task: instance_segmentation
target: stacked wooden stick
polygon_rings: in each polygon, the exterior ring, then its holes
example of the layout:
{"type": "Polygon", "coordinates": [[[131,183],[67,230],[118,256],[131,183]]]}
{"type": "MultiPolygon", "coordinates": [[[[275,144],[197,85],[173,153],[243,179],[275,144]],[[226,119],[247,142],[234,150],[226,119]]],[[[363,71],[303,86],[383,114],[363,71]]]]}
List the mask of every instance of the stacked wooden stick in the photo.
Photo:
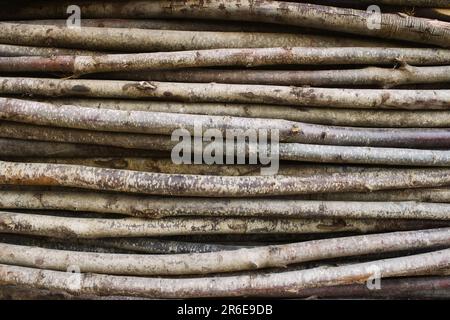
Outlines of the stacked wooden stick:
{"type": "Polygon", "coordinates": [[[0,298],[116,298],[286,297],[349,298],[450,298],[450,0],[289,1],[213,0],[98,1],[20,1],[0,11],[0,265],[0,298]],[[180,128],[192,133],[199,124],[203,129],[278,130],[280,167],[277,175],[261,175],[262,164],[174,164],[169,155],[175,144],[170,135],[180,128]],[[68,17],[67,7],[79,7],[81,16],[68,17]],[[373,3],[381,12],[365,10],[373,3]],[[79,17],[82,26],[73,25],[79,17]]]}

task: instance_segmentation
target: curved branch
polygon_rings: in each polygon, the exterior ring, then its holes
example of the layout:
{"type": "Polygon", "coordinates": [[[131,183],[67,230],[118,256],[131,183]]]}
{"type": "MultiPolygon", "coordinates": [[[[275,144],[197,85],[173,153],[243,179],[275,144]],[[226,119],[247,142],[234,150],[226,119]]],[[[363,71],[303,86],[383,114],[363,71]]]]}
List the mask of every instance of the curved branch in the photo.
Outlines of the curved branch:
{"type": "Polygon", "coordinates": [[[214,197],[235,197],[289,195],[354,191],[369,191],[395,189],[446,186],[450,185],[450,169],[389,169],[372,172],[358,172],[315,175],[293,177],[289,176],[204,176],[156,173],[67,165],[5,162],[0,160],[0,184],[55,186],[71,187],[95,190],[116,191],[160,195],[214,197]]]}
{"type": "Polygon", "coordinates": [[[14,265],[44,269],[66,271],[70,266],[77,265],[83,273],[93,273],[141,276],[158,275],[181,275],[232,272],[277,267],[285,267],[291,264],[341,257],[361,255],[377,252],[392,252],[404,250],[426,248],[442,245],[450,245],[450,228],[420,231],[402,232],[311,241],[293,244],[266,246],[255,248],[207,253],[203,253],[168,255],[144,255],[110,254],[67,251],[24,246],[0,243],[0,263],[14,265]]]}
{"type": "Polygon", "coordinates": [[[450,266],[450,249],[428,253],[336,267],[319,268],[279,273],[222,277],[197,278],[191,279],[181,278],[177,279],[130,277],[91,274],[86,275],[13,266],[0,265],[0,285],[25,285],[30,287],[65,291],[80,294],[111,295],[138,296],[157,298],[229,297],[244,296],[266,296],[273,292],[289,292],[293,294],[304,289],[322,286],[330,286],[365,282],[372,277],[376,269],[383,278],[399,276],[405,276],[419,272],[428,272],[450,266]]]}
{"type": "Polygon", "coordinates": [[[409,230],[448,226],[447,222],[434,221],[394,220],[396,219],[379,221],[373,220],[351,219],[344,220],[340,219],[293,219],[221,218],[174,218],[158,220],[149,220],[133,218],[111,219],[87,218],[73,218],[16,213],[0,212],[0,232],[61,238],[151,237],[182,235],[211,234],[217,235],[232,234],[303,234],[337,232],[359,232],[357,233],[409,230]]]}
{"type": "MultiPolygon", "coordinates": [[[[249,0],[230,1],[216,0],[205,2],[197,0],[178,0],[174,1],[153,1],[144,3],[140,1],[130,1],[126,5],[114,4],[114,2],[106,1],[81,5],[81,9],[85,18],[135,18],[138,10],[140,18],[177,18],[210,19],[264,22],[298,26],[392,39],[413,41],[423,43],[439,45],[448,47],[450,42],[450,32],[446,24],[436,22],[432,20],[394,14],[380,14],[381,20],[379,27],[369,27],[373,17],[371,13],[367,11],[310,4],[275,1],[260,1],[256,2],[249,0]]],[[[22,8],[7,10],[0,15],[4,20],[19,19],[57,18],[66,17],[67,4],[59,2],[50,6],[29,6],[22,8]]]]}

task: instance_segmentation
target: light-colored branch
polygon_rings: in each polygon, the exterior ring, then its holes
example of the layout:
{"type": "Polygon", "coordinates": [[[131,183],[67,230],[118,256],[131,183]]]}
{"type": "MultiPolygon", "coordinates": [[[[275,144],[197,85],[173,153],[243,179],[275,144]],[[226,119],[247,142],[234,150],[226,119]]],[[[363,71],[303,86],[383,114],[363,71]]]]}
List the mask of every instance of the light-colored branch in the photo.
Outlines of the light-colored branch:
{"type": "Polygon", "coordinates": [[[63,26],[54,26],[19,24],[1,22],[0,27],[0,41],[5,44],[73,48],[105,51],[128,52],[176,51],[224,48],[254,48],[277,47],[364,47],[383,46],[368,40],[361,40],[349,38],[299,33],[293,34],[288,33],[234,32],[210,31],[161,30],[128,28],[106,28],[86,27],[74,28],[63,26]]]}
{"type": "Polygon", "coordinates": [[[158,198],[98,193],[68,192],[0,191],[0,209],[38,209],[121,214],[143,218],[155,218],[184,216],[227,217],[263,217],[304,218],[398,219],[419,219],[450,220],[450,205],[437,203],[395,202],[320,201],[260,199],[256,200],[242,199],[201,199],[158,198]]]}
{"type": "Polygon", "coordinates": [[[132,111],[143,111],[210,115],[258,118],[283,119],[287,120],[311,123],[342,126],[371,127],[412,127],[416,128],[425,127],[450,127],[450,111],[442,110],[378,110],[331,108],[322,107],[316,108],[312,107],[294,107],[275,105],[247,104],[207,103],[192,103],[157,101],[98,99],[58,98],[60,99],[40,99],[40,101],[58,105],[74,105],[93,108],[132,111]]]}
{"type": "Polygon", "coordinates": [[[232,66],[249,67],[277,65],[322,65],[326,64],[337,65],[347,64],[376,65],[395,64],[399,63],[413,65],[450,65],[450,51],[445,49],[409,48],[366,48],[362,47],[342,48],[331,47],[323,48],[291,47],[293,48],[264,48],[242,49],[220,49],[185,51],[126,54],[114,54],[98,56],[58,56],[50,58],[42,57],[28,57],[24,58],[12,57],[0,57],[0,71],[7,72],[63,72],[78,75],[103,72],[140,71],[221,66],[232,66]]]}
{"type": "Polygon", "coordinates": [[[235,197],[289,195],[354,191],[368,191],[428,187],[438,187],[450,185],[450,169],[389,169],[372,172],[358,172],[327,174],[320,174],[294,177],[290,176],[204,176],[154,173],[78,166],[72,165],[21,163],[0,161],[0,184],[54,186],[71,187],[95,190],[116,191],[158,195],[216,197],[235,197]]]}
{"type": "Polygon", "coordinates": [[[128,99],[144,99],[171,100],[187,102],[249,103],[256,104],[285,105],[315,107],[339,108],[394,109],[448,109],[450,105],[450,90],[410,90],[388,89],[360,89],[316,88],[258,85],[242,85],[236,84],[147,82],[108,80],[69,80],[37,78],[22,78],[0,77],[0,94],[7,95],[32,95],[48,97],[82,97],[128,99]]]}
{"type": "Polygon", "coordinates": [[[140,296],[158,298],[228,297],[245,296],[261,296],[270,295],[271,291],[296,293],[301,290],[314,287],[339,285],[365,282],[378,273],[382,278],[400,276],[405,276],[419,272],[428,272],[450,266],[450,249],[428,253],[337,267],[319,268],[279,273],[222,277],[196,278],[177,278],[179,279],[128,277],[91,274],[87,275],[3,265],[0,266],[0,285],[25,285],[29,287],[46,289],[59,290],[80,294],[140,296]]]}
{"type": "MultiPolygon", "coordinates": [[[[57,105],[33,101],[5,98],[0,98],[0,119],[45,126],[65,127],[78,129],[113,132],[129,132],[158,135],[171,135],[177,129],[185,129],[192,135],[198,134],[196,127],[202,130],[218,129],[225,137],[229,129],[242,130],[278,130],[280,141],[313,144],[395,147],[412,148],[416,147],[427,148],[450,147],[450,132],[446,129],[409,129],[405,128],[395,129],[342,127],[318,125],[279,119],[272,119],[214,116],[142,111],[128,111],[92,108],[64,105],[57,105]]],[[[340,154],[345,152],[350,161],[371,161],[360,159],[373,158],[373,164],[407,161],[414,165],[432,163],[447,165],[446,154],[442,154],[440,158],[438,153],[423,155],[418,159],[408,160],[415,155],[407,150],[399,151],[399,155],[393,155],[388,152],[384,154],[385,150],[358,149],[354,154],[352,148],[346,151],[341,148],[287,145],[282,148],[281,154],[288,160],[311,160],[310,158],[320,158],[323,151],[329,156],[321,161],[340,160],[340,154]]]]}
{"type": "Polygon", "coordinates": [[[154,220],[131,218],[111,219],[89,218],[74,218],[17,213],[0,212],[0,232],[17,234],[64,238],[147,237],[153,237],[183,235],[210,234],[218,235],[227,234],[303,234],[337,232],[356,232],[360,233],[373,232],[382,232],[400,230],[413,230],[443,226],[448,226],[448,223],[436,221],[423,221],[387,219],[382,221],[357,219],[288,219],[226,218],[174,218],[158,220],[154,220]]]}
{"type": "Polygon", "coordinates": [[[421,231],[401,232],[321,240],[282,245],[264,246],[255,248],[207,253],[203,253],[168,255],[137,255],[93,253],[57,250],[0,243],[0,263],[5,264],[53,270],[66,271],[70,266],[77,265],[83,273],[93,273],[141,276],[158,275],[178,275],[201,274],[241,271],[275,267],[285,267],[291,264],[341,257],[362,255],[379,252],[391,252],[412,249],[428,248],[441,245],[450,245],[450,228],[421,231]]]}
{"type": "MultiPolygon", "coordinates": [[[[131,1],[124,5],[119,5],[109,1],[93,4],[81,5],[81,9],[85,18],[135,18],[138,9],[140,18],[182,18],[231,20],[274,23],[315,28],[319,29],[392,39],[413,41],[421,43],[449,46],[450,33],[446,23],[403,15],[380,13],[381,23],[374,26],[372,13],[366,11],[309,4],[275,1],[257,1],[246,0],[232,1],[216,0],[205,2],[197,0],[179,0],[175,1],[153,1],[144,3],[140,1],[131,1]]],[[[70,3],[62,3],[58,1],[57,4],[42,6],[28,6],[24,8],[19,7],[15,10],[6,10],[0,16],[3,20],[20,19],[59,18],[66,17],[65,9],[70,3]]]]}

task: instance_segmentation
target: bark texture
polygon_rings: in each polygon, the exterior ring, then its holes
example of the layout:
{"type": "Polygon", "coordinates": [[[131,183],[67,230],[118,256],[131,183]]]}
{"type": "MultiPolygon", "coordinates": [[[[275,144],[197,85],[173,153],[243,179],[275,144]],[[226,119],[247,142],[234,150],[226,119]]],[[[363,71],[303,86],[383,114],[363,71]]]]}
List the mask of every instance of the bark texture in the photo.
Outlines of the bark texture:
{"type": "Polygon", "coordinates": [[[66,271],[71,265],[77,265],[83,273],[95,273],[143,276],[156,275],[178,275],[201,274],[230,272],[277,267],[285,267],[290,264],[348,256],[353,256],[381,252],[388,252],[422,248],[428,248],[441,245],[450,245],[450,228],[421,231],[401,232],[383,234],[311,241],[301,243],[225,251],[209,253],[166,255],[136,255],[92,253],[57,250],[0,243],[0,249],[3,253],[0,259],[0,263],[5,264],[53,270],[66,271]]]}
{"type": "Polygon", "coordinates": [[[73,274],[62,272],[4,265],[0,265],[0,284],[5,285],[22,285],[44,289],[61,290],[79,294],[141,296],[157,298],[212,297],[225,296],[229,297],[246,296],[268,296],[272,291],[294,293],[300,290],[321,286],[333,286],[366,281],[373,276],[374,267],[380,272],[383,278],[399,276],[405,276],[419,272],[425,272],[450,267],[450,249],[428,253],[337,267],[317,268],[306,270],[267,274],[222,277],[188,278],[171,279],[165,278],[152,278],[130,277],[90,274],[73,274]]]}
{"type": "MultiPolygon", "coordinates": [[[[413,17],[406,15],[388,14],[382,13],[379,28],[372,28],[368,27],[373,19],[372,14],[362,10],[358,10],[310,4],[275,1],[261,1],[256,3],[250,0],[231,1],[217,0],[206,2],[196,0],[180,1],[154,1],[146,3],[135,1],[128,2],[124,5],[118,5],[113,2],[104,1],[96,3],[86,3],[80,7],[85,18],[136,18],[136,12],[139,12],[138,18],[181,18],[230,20],[274,23],[315,28],[319,29],[400,40],[407,40],[415,42],[445,46],[449,46],[450,33],[448,25],[427,19],[413,17]]],[[[29,6],[9,12],[6,10],[0,17],[4,19],[21,19],[56,18],[65,17],[67,5],[59,2],[51,7],[29,6]]]]}
{"type": "Polygon", "coordinates": [[[56,164],[19,163],[0,161],[0,183],[9,185],[52,186],[70,187],[95,190],[116,191],[157,195],[216,197],[235,197],[289,195],[354,191],[357,192],[368,191],[413,188],[450,186],[450,180],[449,169],[388,169],[371,172],[358,172],[327,174],[317,174],[305,176],[239,176],[209,176],[156,173],[56,164]]]}
{"type": "Polygon", "coordinates": [[[113,194],[96,194],[80,192],[55,192],[0,191],[0,208],[5,209],[61,210],[68,211],[108,213],[120,214],[142,218],[154,218],[188,216],[196,217],[272,217],[295,218],[331,218],[374,219],[419,219],[450,220],[450,205],[445,203],[395,202],[320,201],[260,199],[255,200],[241,199],[214,199],[202,198],[194,199],[164,198],[154,198],[113,194]]]}

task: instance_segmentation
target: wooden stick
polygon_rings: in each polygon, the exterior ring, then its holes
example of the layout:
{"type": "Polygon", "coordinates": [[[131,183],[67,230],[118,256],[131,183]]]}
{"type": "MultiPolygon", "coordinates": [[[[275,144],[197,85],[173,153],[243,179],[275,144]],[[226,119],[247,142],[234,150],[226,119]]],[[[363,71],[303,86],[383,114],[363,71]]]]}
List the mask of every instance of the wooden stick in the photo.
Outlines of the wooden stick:
{"type": "Polygon", "coordinates": [[[35,164],[17,163],[0,161],[0,184],[25,185],[58,186],[79,188],[95,190],[116,191],[157,195],[219,197],[234,197],[288,195],[318,193],[356,191],[368,191],[428,187],[438,187],[450,185],[449,169],[389,169],[373,172],[359,172],[328,174],[292,177],[286,176],[248,176],[238,177],[182,175],[155,173],[56,164],[35,164]]]}
{"type": "Polygon", "coordinates": [[[191,82],[197,83],[210,82],[236,84],[246,84],[302,86],[302,85],[331,87],[342,86],[379,86],[384,88],[407,84],[430,83],[450,82],[450,66],[418,67],[404,65],[397,69],[373,67],[368,67],[360,69],[314,70],[236,70],[196,69],[174,70],[164,70],[148,72],[135,72],[109,73],[104,75],[105,79],[118,79],[123,80],[146,81],[191,82]]]}
{"type": "Polygon", "coordinates": [[[274,105],[248,104],[204,103],[190,103],[162,101],[125,100],[103,99],[56,98],[58,99],[38,99],[40,101],[58,105],[74,105],[94,108],[133,111],[144,111],[212,115],[257,118],[282,119],[303,122],[320,124],[344,126],[371,127],[442,127],[450,127],[450,111],[428,110],[377,110],[328,108],[294,107],[274,105]]]}
{"type": "Polygon", "coordinates": [[[74,218],[17,213],[0,212],[0,232],[7,233],[63,238],[145,237],[155,237],[180,235],[213,234],[217,235],[226,234],[293,234],[339,232],[355,232],[359,233],[404,230],[414,230],[435,227],[449,226],[447,222],[431,221],[397,220],[393,219],[380,221],[355,219],[342,220],[324,219],[293,219],[219,218],[175,218],[159,220],[148,220],[132,218],[111,219],[89,218],[74,218]]]}
{"type": "Polygon", "coordinates": [[[69,80],[34,78],[22,78],[0,77],[0,94],[7,95],[33,95],[49,97],[83,97],[129,99],[159,99],[189,102],[249,103],[256,104],[270,104],[314,107],[355,108],[378,109],[382,108],[395,109],[448,109],[450,105],[450,90],[421,90],[367,89],[313,88],[278,86],[255,85],[188,83],[150,82],[99,80],[69,80]]]}
{"type": "MultiPolygon", "coordinates": [[[[277,47],[372,47],[378,45],[369,40],[361,40],[349,38],[299,33],[294,34],[284,33],[279,33],[203,31],[160,30],[128,28],[109,28],[83,27],[75,28],[63,26],[52,26],[7,23],[3,22],[0,25],[0,41],[5,44],[72,48],[106,51],[128,52],[175,51],[223,48],[254,48],[277,47]]],[[[384,45],[378,44],[379,48],[384,45]]]]}
{"type": "MultiPolygon", "coordinates": [[[[115,132],[129,132],[160,135],[170,135],[177,129],[186,129],[192,136],[200,134],[194,129],[198,126],[201,130],[214,129],[220,130],[224,138],[230,129],[246,131],[247,130],[278,130],[280,141],[311,144],[358,145],[389,147],[401,147],[412,148],[416,147],[431,148],[446,147],[450,146],[450,132],[446,129],[393,129],[371,128],[336,127],[310,124],[283,120],[212,116],[140,111],[128,111],[82,107],[66,105],[60,106],[39,102],[6,98],[0,98],[0,119],[27,123],[38,125],[64,127],[79,129],[115,132]]],[[[313,147],[293,146],[288,145],[283,149],[282,154],[287,154],[284,159],[293,160],[302,159],[302,155],[310,153],[310,157],[320,157],[323,150],[330,158],[338,158],[343,148],[321,148],[318,153],[313,147]]],[[[393,158],[393,162],[400,161],[406,157],[408,162],[412,152],[404,151],[405,155],[398,154],[397,157],[368,149],[361,149],[359,154],[353,155],[352,149],[346,152],[349,158],[366,158],[360,154],[372,153],[383,162],[393,158]]],[[[441,161],[438,156],[434,163],[447,165],[449,161],[443,152],[441,161]]],[[[437,156],[433,154],[424,157],[419,164],[431,162],[428,158],[437,156]]],[[[380,163],[374,160],[375,164],[380,163]]]]}
{"type": "Polygon", "coordinates": [[[445,49],[393,48],[366,48],[362,47],[342,48],[337,47],[319,48],[291,47],[293,48],[265,48],[243,49],[220,49],[185,51],[126,54],[114,54],[98,56],[58,56],[50,58],[46,57],[29,57],[25,58],[11,57],[0,57],[0,71],[7,72],[56,72],[71,73],[78,76],[85,74],[106,72],[133,71],[140,71],[221,66],[229,66],[252,67],[274,65],[315,65],[332,64],[391,65],[399,63],[413,65],[450,65],[450,51],[445,49]]]}
{"type": "Polygon", "coordinates": [[[260,199],[255,200],[243,199],[201,199],[157,198],[99,193],[69,192],[0,191],[0,209],[36,209],[107,213],[113,213],[144,218],[155,218],[185,216],[226,217],[272,217],[295,218],[331,218],[374,219],[421,219],[450,220],[450,205],[437,203],[395,202],[320,201],[260,199]]]}
{"type": "Polygon", "coordinates": [[[66,271],[70,266],[77,265],[83,273],[93,273],[141,276],[160,275],[178,275],[201,274],[242,271],[274,267],[285,267],[290,264],[340,257],[361,255],[376,252],[392,252],[410,249],[427,248],[442,245],[450,245],[450,228],[440,229],[406,232],[401,232],[313,241],[293,244],[281,245],[207,253],[167,255],[137,255],[93,253],[57,250],[0,243],[1,256],[0,263],[5,264],[53,270],[66,271]]]}
{"type": "Polygon", "coordinates": [[[0,265],[0,285],[25,285],[29,287],[66,291],[79,294],[141,296],[159,298],[227,297],[246,296],[267,296],[272,291],[294,293],[301,290],[314,287],[339,285],[364,282],[371,278],[377,271],[383,278],[399,276],[406,276],[411,273],[426,272],[450,266],[450,249],[428,253],[337,267],[319,268],[297,271],[269,274],[185,279],[128,277],[91,274],[87,275],[36,269],[14,266],[0,265]]]}
{"type": "MultiPolygon", "coordinates": [[[[426,19],[394,14],[380,14],[381,22],[379,26],[371,27],[372,15],[366,11],[301,3],[293,3],[277,1],[262,1],[255,3],[249,0],[240,0],[236,6],[236,1],[213,0],[207,3],[196,0],[184,1],[154,1],[144,4],[138,1],[132,1],[120,6],[112,2],[104,1],[95,4],[89,3],[80,6],[85,18],[136,18],[136,10],[139,10],[139,18],[174,18],[211,19],[264,22],[309,27],[327,30],[392,39],[403,40],[445,46],[449,45],[450,34],[444,23],[426,19]]],[[[0,17],[4,19],[19,19],[60,18],[66,16],[67,4],[59,2],[51,6],[29,6],[15,10],[5,10],[0,17]]]]}

